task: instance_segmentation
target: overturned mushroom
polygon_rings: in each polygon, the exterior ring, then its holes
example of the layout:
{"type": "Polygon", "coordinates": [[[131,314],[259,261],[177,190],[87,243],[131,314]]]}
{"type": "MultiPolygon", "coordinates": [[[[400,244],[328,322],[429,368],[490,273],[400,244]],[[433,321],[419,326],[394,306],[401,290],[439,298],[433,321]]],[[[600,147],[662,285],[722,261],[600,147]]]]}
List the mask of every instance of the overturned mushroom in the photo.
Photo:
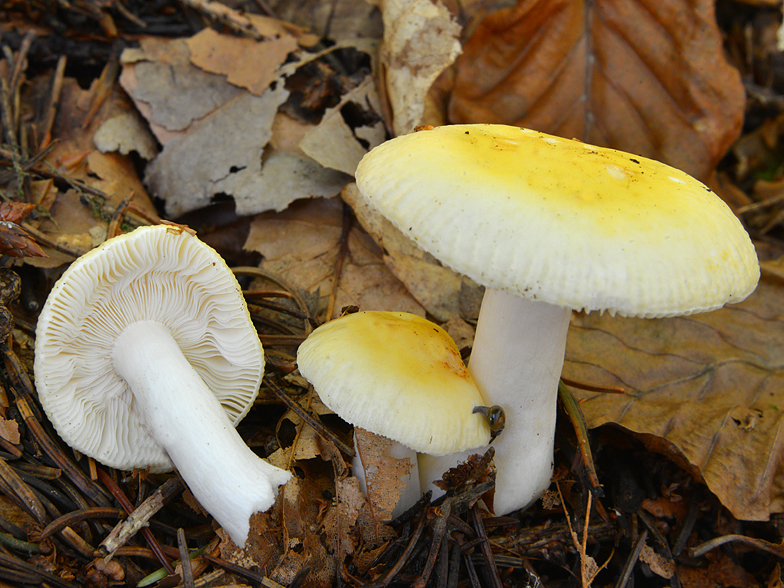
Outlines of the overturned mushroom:
{"type": "Polygon", "coordinates": [[[196,498],[238,545],[245,546],[251,514],[269,509],[275,501],[277,487],[289,479],[290,473],[268,464],[249,449],[234,427],[248,412],[256,396],[264,368],[263,352],[238,284],[230,269],[215,251],[187,232],[168,226],[152,226],[112,239],[75,261],[54,286],[39,317],[36,333],[35,378],[40,401],[56,430],[71,447],[105,464],[119,469],[148,468],[152,473],[177,469],[196,498]]]}

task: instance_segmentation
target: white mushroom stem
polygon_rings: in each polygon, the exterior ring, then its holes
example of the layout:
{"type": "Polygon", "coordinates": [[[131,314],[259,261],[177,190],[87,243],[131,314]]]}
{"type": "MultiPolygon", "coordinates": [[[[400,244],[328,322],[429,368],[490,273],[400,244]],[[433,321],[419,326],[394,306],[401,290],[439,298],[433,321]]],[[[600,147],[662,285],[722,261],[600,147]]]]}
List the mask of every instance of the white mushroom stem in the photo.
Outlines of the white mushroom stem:
{"type": "Polygon", "coordinates": [[[215,519],[238,546],[244,547],[249,531],[249,519],[254,513],[268,510],[275,501],[278,486],[287,482],[291,474],[266,462],[251,451],[239,435],[215,396],[186,359],[167,328],[155,321],[140,321],[125,328],[115,342],[112,359],[116,372],[127,382],[133,393],[136,413],[152,437],[162,446],[197,500],[215,519]]]}
{"type": "MultiPolygon", "coordinates": [[[[469,365],[469,370],[488,405],[499,405],[504,409],[506,422],[503,432],[493,443],[497,470],[494,509],[499,516],[527,506],[534,502],[550,484],[553,465],[553,453],[559,379],[562,371],[571,310],[547,303],[529,300],[498,290],[488,289],[484,295],[469,365]]],[[[425,485],[440,478],[444,471],[466,458],[467,454],[459,454],[445,458],[419,457],[420,475],[425,485]]],[[[469,453],[483,453],[487,448],[479,448],[469,453]]]]}

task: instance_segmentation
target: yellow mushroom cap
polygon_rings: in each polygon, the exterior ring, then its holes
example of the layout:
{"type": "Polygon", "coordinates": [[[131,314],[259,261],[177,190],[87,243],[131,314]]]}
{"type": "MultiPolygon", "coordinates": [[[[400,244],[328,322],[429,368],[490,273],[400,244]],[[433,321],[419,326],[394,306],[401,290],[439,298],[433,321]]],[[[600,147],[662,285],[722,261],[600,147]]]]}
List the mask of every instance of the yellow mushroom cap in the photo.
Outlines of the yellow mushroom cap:
{"type": "Polygon", "coordinates": [[[490,439],[489,427],[483,415],[472,413],[475,406],[483,405],[481,396],[462,360],[454,341],[441,327],[416,315],[399,312],[368,311],[347,315],[320,326],[300,345],[297,356],[300,373],[312,383],[324,404],[347,422],[398,442],[416,451],[433,455],[444,455],[485,445],[490,439]]]}
{"type": "Polygon", "coordinates": [[[604,310],[626,316],[659,317],[706,311],[742,300],[756,288],[760,271],[755,249],[746,231],[728,206],[709,188],[682,171],[650,159],[516,127],[501,125],[452,125],[398,137],[373,149],[361,160],[356,173],[357,184],[364,197],[401,230],[446,265],[485,286],[577,310],[604,310]]]}

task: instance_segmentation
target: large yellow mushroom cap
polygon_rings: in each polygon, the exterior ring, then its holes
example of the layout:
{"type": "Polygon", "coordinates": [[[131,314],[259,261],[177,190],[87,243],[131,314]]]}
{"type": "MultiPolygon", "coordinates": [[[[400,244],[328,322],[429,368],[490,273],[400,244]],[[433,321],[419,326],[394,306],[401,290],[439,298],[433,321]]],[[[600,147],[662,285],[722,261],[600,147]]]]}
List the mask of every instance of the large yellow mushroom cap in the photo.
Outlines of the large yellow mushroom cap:
{"type": "Polygon", "coordinates": [[[445,264],[485,286],[578,310],[605,310],[627,316],[660,317],[707,311],[744,299],[754,290],[759,278],[759,266],[753,243],[734,214],[714,192],[684,172],[650,159],[516,127],[501,125],[452,125],[402,136],[376,147],[362,159],[356,173],[357,184],[364,197],[401,230],[445,264]]]}
{"type": "Polygon", "coordinates": [[[398,442],[416,451],[433,455],[444,455],[485,445],[490,439],[489,427],[484,417],[472,410],[483,403],[481,396],[461,358],[455,343],[441,327],[416,315],[399,312],[370,311],[347,315],[320,326],[300,345],[297,356],[300,373],[312,383],[323,403],[348,422],[398,442]]]}

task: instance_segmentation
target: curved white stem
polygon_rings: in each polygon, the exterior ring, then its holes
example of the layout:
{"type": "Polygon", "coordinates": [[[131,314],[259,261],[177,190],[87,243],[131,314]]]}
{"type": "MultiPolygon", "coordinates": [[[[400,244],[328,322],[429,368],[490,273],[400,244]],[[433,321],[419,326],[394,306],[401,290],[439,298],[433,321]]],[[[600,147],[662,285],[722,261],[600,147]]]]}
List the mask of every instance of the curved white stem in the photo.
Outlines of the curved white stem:
{"type": "Polygon", "coordinates": [[[216,520],[238,546],[243,548],[249,532],[249,519],[254,513],[268,510],[275,501],[277,487],[287,482],[291,474],[266,462],[253,453],[239,435],[216,398],[183,355],[167,328],[155,321],[141,321],[127,326],[115,342],[113,357],[114,369],[129,385],[133,393],[136,413],[152,437],[162,446],[197,500],[216,520]]]}
{"type": "MultiPolygon", "coordinates": [[[[536,500],[549,485],[552,471],[558,383],[562,371],[571,310],[546,303],[528,300],[497,290],[487,289],[483,300],[469,365],[469,370],[488,405],[500,405],[505,411],[506,425],[502,434],[493,442],[497,472],[494,508],[496,514],[501,515],[526,507],[536,500]]],[[[445,458],[419,457],[420,475],[424,486],[440,478],[441,474],[459,461],[464,460],[468,454],[459,454],[445,458]]],[[[484,453],[487,448],[478,448],[467,453],[484,453]]]]}

